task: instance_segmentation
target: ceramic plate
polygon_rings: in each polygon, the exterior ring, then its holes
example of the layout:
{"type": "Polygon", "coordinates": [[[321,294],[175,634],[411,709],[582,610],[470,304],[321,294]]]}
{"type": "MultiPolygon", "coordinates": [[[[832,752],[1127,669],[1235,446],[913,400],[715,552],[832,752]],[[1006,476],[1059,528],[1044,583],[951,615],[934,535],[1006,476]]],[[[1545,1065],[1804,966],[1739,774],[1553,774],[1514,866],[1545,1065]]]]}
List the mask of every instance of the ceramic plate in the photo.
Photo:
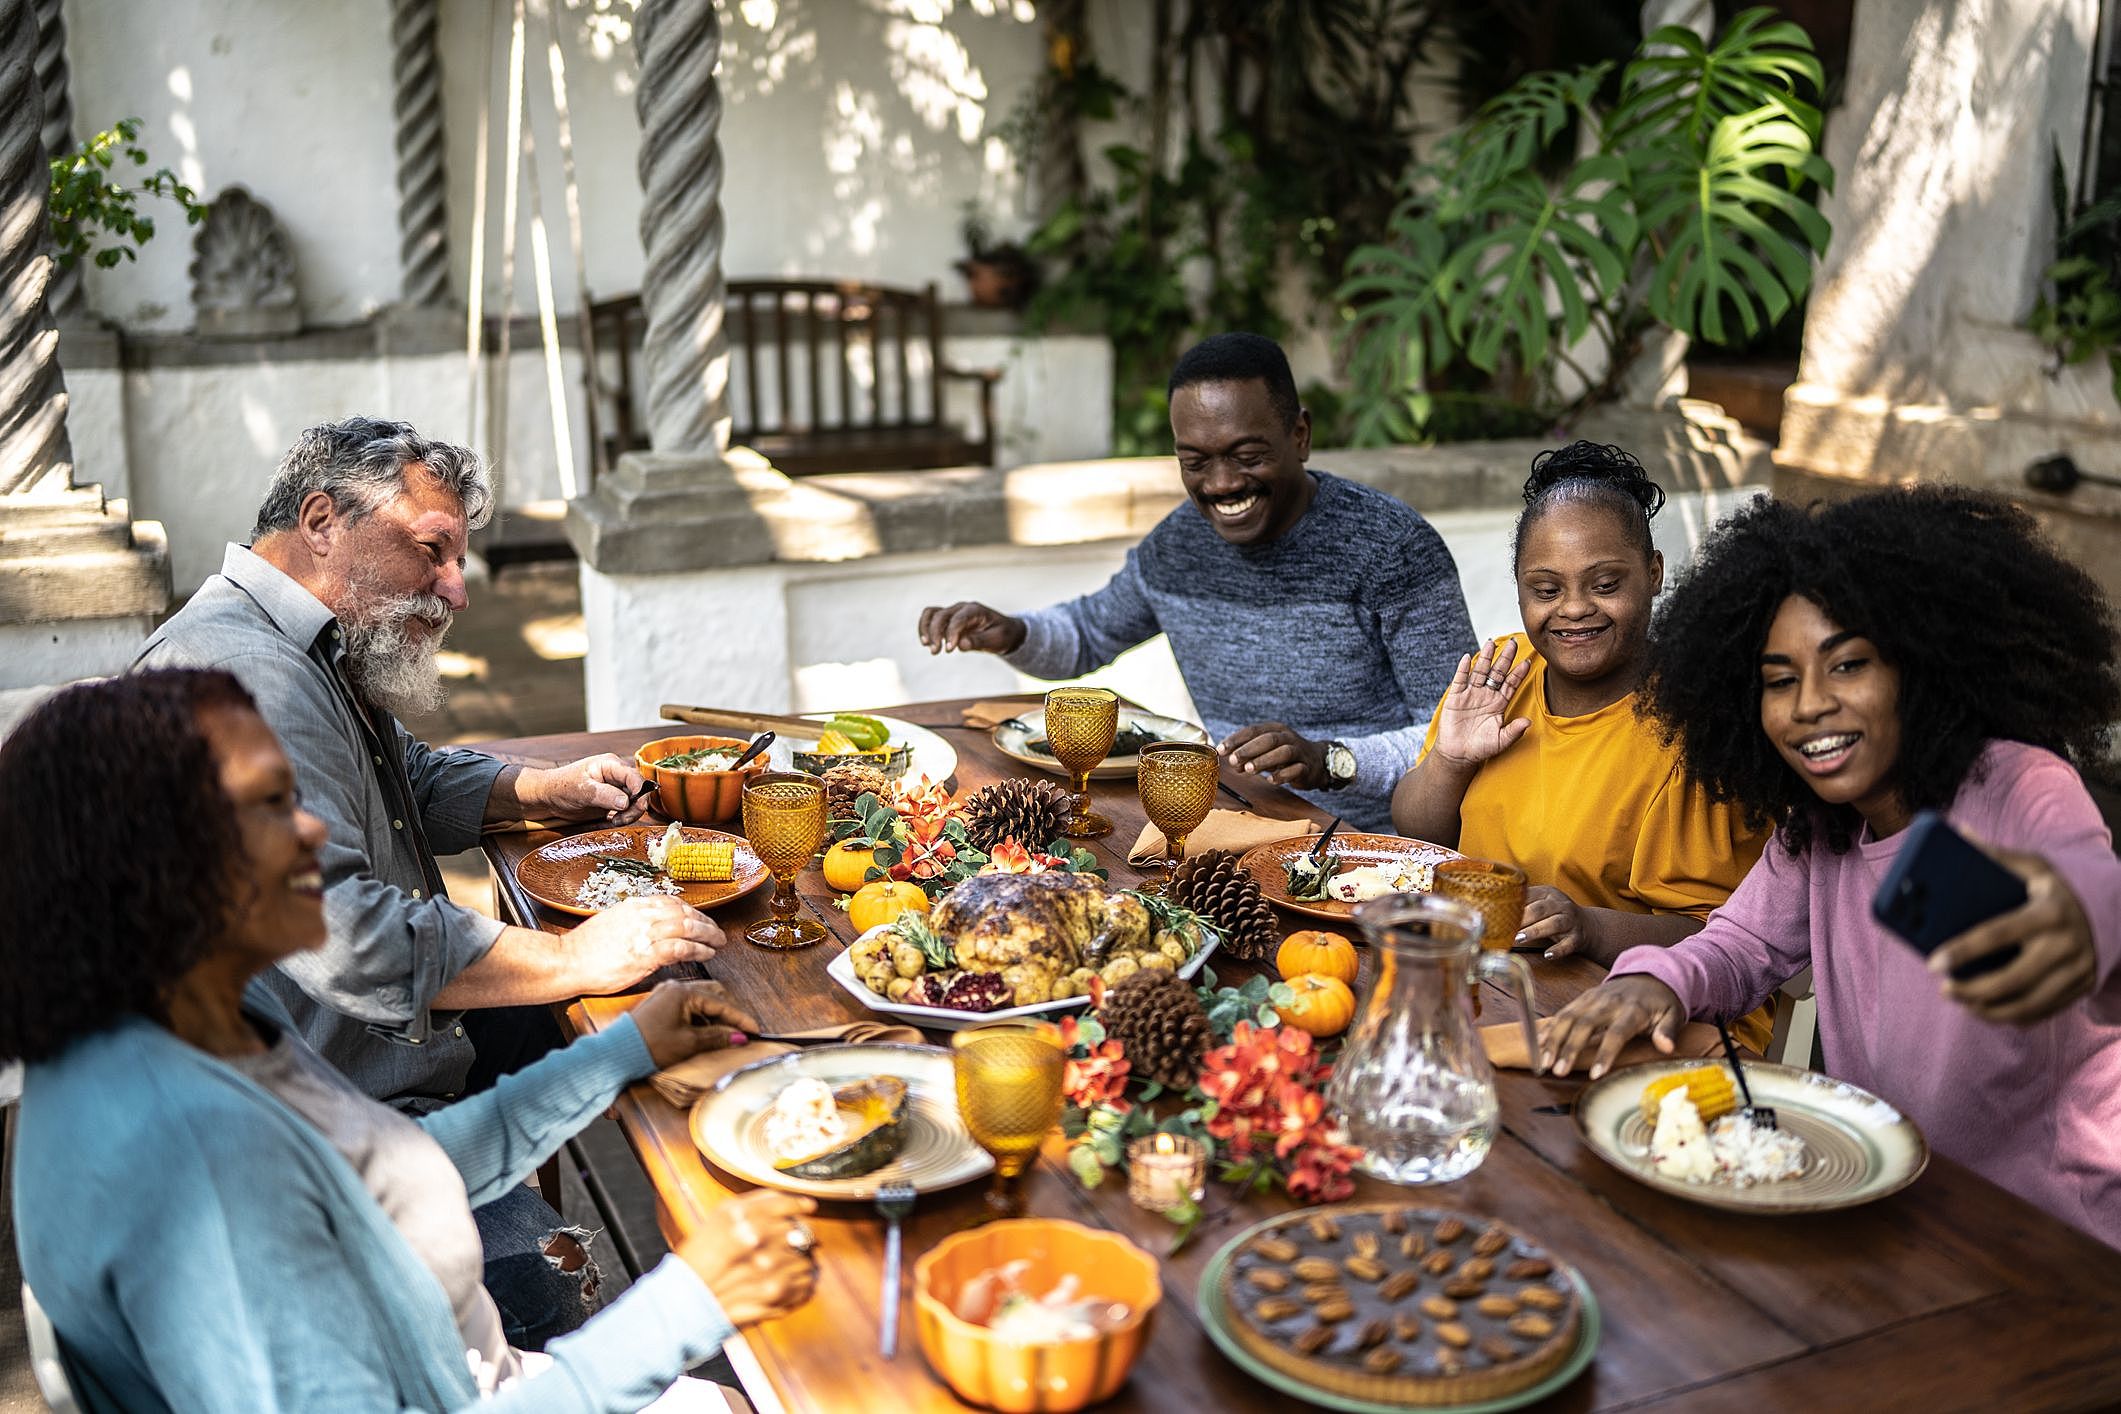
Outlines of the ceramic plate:
{"type": "MultiPolygon", "coordinates": [[[[1344,922],[1352,919],[1354,905],[1336,900],[1294,900],[1288,894],[1285,869],[1289,861],[1316,847],[1318,836],[1312,835],[1258,845],[1244,856],[1239,864],[1259,885],[1264,895],[1274,904],[1311,917],[1344,922]]],[[[1462,856],[1446,847],[1415,839],[1341,831],[1336,833],[1326,847],[1329,857],[1335,861],[1335,873],[1358,867],[1406,861],[1429,866],[1462,856]]]]}
{"type": "MultiPolygon", "coordinates": [[[[869,990],[855,974],[849,946],[827,964],[827,975],[869,1010],[899,1018],[928,1030],[952,1031],[997,1020],[1062,1012],[1087,1005],[1087,996],[984,1012],[978,1012],[911,1005],[892,1001],[869,990]]],[[[1205,924],[1202,948],[1177,971],[1180,977],[1191,980],[1220,945],[1220,933],[1205,924]]],[[[861,935],[864,939],[888,924],[861,935]]]]}
{"type": "Polygon", "coordinates": [[[1654,1061],[1613,1072],[1585,1087],[1576,1100],[1574,1121],[1590,1148],[1613,1166],[1652,1188],[1713,1207],[1749,1213],[1809,1213],[1857,1206],[1891,1194],[1911,1183],[1925,1168],[1930,1154],[1918,1127],[1890,1105],[1855,1086],[1810,1071],[1764,1062],[1746,1064],[1745,1073],[1757,1104],[1775,1109],[1778,1128],[1798,1134],[1808,1147],[1803,1172],[1789,1179],[1739,1188],[1720,1183],[1695,1184],[1661,1175],[1651,1167],[1648,1151],[1653,1126],[1641,1113],[1640,1098],[1644,1085],[1660,1076],[1709,1063],[1700,1060],[1674,1059],[1654,1061]]]}
{"type": "Polygon", "coordinates": [[[872,1200],[884,1183],[904,1182],[922,1193],[952,1187],[991,1173],[994,1161],[974,1143],[958,1115],[952,1054],[947,1048],[896,1044],[858,1044],[814,1047],[759,1061],[724,1076],[690,1111],[690,1133],[703,1154],[726,1172],[757,1184],[825,1199],[872,1200]],[[898,1077],[908,1084],[907,1134],[901,1152],[889,1163],[869,1173],[845,1179],[817,1180],[794,1177],[775,1171],[764,1138],[766,1115],[779,1092],[798,1078],[815,1078],[833,1086],[881,1075],[898,1077]]]}
{"type": "Polygon", "coordinates": [[[1267,1223],[1258,1224],[1229,1240],[1209,1262],[1200,1281],[1196,1303],[1208,1336],[1225,1356],[1255,1378],[1277,1390],[1319,1406],[1359,1414],[1402,1414],[1417,1409],[1433,1414],[1499,1414],[1541,1401],[1559,1392],[1590,1365],[1601,1336],[1602,1320],[1600,1309],[1587,1282],[1575,1268],[1561,1263],[1561,1269],[1576,1286],[1582,1298],[1579,1344],[1565,1363],[1546,1380],[1512,1395],[1489,1400],[1447,1405],[1414,1405],[1369,1401],[1321,1390],[1258,1359],[1241,1344],[1233,1332],[1222,1294],[1223,1273],[1237,1251],[1267,1223]]]}
{"type": "MultiPolygon", "coordinates": [[[[1068,774],[1052,756],[1031,749],[1030,743],[1045,739],[1043,705],[1033,705],[1016,718],[995,727],[991,737],[997,749],[1021,763],[1062,776],[1068,774]]],[[[1209,743],[1210,737],[1199,725],[1121,705],[1119,712],[1120,731],[1135,727],[1154,735],[1155,739],[1209,743]]],[[[1139,763],[1138,755],[1110,756],[1090,772],[1091,779],[1118,779],[1134,777],[1139,763]]]]}
{"type": "MultiPolygon", "coordinates": [[[[908,744],[913,750],[904,778],[910,783],[924,776],[937,783],[947,781],[957,768],[958,758],[955,749],[937,733],[898,718],[867,713],[889,728],[891,742],[908,744]]],[[[773,769],[783,771],[794,770],[793,755],[797,745],[781,737],[768,749],[767,756],[773,769]]],[[[833,713],[809,713],[804,715],[812,720],[828,721],[833,713]]],[[[803,741],[802,748],[807,751],[815,744],[803,741]]]]}
{"type": "MultiPolygon", "coordinates": [[[[667,824],[622,826],[575,835],[545,844],[525,857],[517,867],[516,878],[523,891],[548,908],[579,916],[590,916],[601,910],[578,902],[578,890],[595,870],[598,855],[619,855],[646,861],[648,839],[664,834],[667,824]]],[[[728,883],[684,883],[679,898],[702,911],[739,899],[769,881],[770,873],[741,836],[690,825],[682,827],[687,842],[729,841],[735,844],[735,878],[728,883]]]]}

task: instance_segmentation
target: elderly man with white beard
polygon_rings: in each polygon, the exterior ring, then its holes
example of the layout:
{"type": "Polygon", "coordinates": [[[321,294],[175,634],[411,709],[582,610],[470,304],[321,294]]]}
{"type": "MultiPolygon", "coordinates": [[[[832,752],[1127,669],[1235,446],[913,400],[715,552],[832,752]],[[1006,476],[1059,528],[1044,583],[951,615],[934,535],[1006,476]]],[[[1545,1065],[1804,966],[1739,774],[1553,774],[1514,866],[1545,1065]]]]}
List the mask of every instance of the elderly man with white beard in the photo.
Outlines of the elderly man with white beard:
{"type": "MultiPolygon", "coordinates": [[[[483,823],[524,818],[633,820],[642,808],[628,799],[642,784],[631,763],[607,754],[547,770],[509,764],[468,750],[436,750],[412,738],[397,718],[435,709],[443,699],[435,656],[453,615],[468,603],[463,575],[468,534],[491,514],[491,485],[474,452],[421,437],[408,424],[355,418],[308,429],[279,463],[247,546],[229,545],[222,568],[141,648],[134,667],[214,667],[231,671],[251,693],[293,762],[301,801],[330,831],[321,859],[329,940],[321,950],[289,958],[265,975],[315,1049],[370,1095],[416,1113],[435,1109],[531,1061],[561,1040],[545,1003],[621,991],[664,964],[711,959],[721,932],[676,898],[630,899],[589,919],[560,943],[536,930],[508,927],[448,900],[435,857],[475,846],[483,823]]],[[[580,1325],[593,1267],[564,1245],[546,1250],[560,1219],[527,1188],[477,1210],[487,1255],[487,1282],[520,1349],[580,1325]]]]}

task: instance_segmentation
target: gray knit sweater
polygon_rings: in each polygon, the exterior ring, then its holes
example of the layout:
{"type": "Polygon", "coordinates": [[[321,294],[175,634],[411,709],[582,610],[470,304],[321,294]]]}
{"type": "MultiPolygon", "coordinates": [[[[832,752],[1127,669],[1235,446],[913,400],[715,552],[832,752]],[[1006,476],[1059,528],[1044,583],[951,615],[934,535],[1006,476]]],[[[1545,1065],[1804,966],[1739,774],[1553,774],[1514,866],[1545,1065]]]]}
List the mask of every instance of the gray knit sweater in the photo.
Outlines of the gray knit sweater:
{"type": "Polygon", "coordinates": [[[1035,677],[1066,680],[1090,672],[1160,632],[1166,635],[1204,724],[1218,740],[1241,726],[1279,720],[1312,740],[1341,740],[1359,764],[1354,783],[1338,791],[1305,793],[1307,799],[1361,829],[1388,830],[1391,789],[1416,760],[1424,730],[1460,656],[1475,644],[1455,564],[1441,537],[1417,512],[1384,492],[1315,470],[1316,494],[1306,513],[1285,536],[1261,546],[1233,546],[1221,538],[1191,501],[1173,511],[1128,553],[1124,567],[1104,587],[1082,598],[1024,615],[1026,641],[1006,661],[1035,677]]]}

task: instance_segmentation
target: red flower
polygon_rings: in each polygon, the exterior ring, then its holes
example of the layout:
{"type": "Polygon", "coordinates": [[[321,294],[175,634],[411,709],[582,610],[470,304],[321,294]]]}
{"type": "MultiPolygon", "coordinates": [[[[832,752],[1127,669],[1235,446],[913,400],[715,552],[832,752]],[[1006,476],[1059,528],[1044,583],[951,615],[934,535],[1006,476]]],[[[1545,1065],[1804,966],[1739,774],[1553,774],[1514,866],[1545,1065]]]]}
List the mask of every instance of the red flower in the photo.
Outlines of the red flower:
{"type": "MultiPolygon", "coordinates": [[[[1123,1096],[1132,1066],[1118,1040],[1106,1040],[1081,1057],[1070,1056],[1065,1065],[1063,1088],[1067,1102],[1083,1110],[1102,1104],[1124,1114],[1130,1106],[1123,1096]]],[[[1064,1038],[1073,1040],[1077,1034],[1072,1016],[1063,1022],[1064,1038]]]]}
{"type": "Polygon", "coordinates": [[[1326,1117],[1322,1089],[1331,1069],[1320,1058],[1312,1037],[1293,1028],[1262,1029],[1241,1021],[1234,1029],[1231,1043],[1206,1055],[1198,1087],[1217,1103],[1216,1114],[1206,1123],[1210,1134],[1224,1143],[1233,1159],[1244,1160],[1265,1149],[1285,1168],[1291,1195],[1335,1201],[1354,1191],[1349,1174],[1360,1151],[1348,1145],[1326,1117]]]}

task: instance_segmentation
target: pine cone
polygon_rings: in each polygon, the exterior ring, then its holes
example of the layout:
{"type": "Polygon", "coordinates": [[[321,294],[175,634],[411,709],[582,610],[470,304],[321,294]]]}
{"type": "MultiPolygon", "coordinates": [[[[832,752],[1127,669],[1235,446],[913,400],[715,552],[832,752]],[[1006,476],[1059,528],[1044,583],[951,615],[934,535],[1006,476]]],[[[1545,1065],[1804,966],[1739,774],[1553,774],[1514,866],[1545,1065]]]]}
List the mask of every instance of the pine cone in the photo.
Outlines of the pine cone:
{"type": "Polygon", "coordinates": [[[856,818],[855,801],[864,793],[874,794],[881,799],[889,799],[890,781],[881,769],[862,763],[845,763],[828,768],[822,776],[826,786],[828,819],[838,822],[856,818]]]}
{"type": "Polygon", "coordinates": [[[1256,881],[1240,867],[1238,854],[1223,849],[1190,856],[1180,865],[1172,895],[1173,901],[1216,923],[1224,935],[1223,953],[1240,960],[1263,961],[1273,959],[1282,937],[1279,922],[1256,881]]]}
{"type": "Polygon", "coordinates": [[[1109,1038],[1120,1040],[1134,1075],[1177,1089],[1189,1088],[1197,1079],[1202,1058],[1213,1043],[1209,1019],[1190,983],[1165,970],[1143,970],[1130,975],[1109,990],[1099,1014],[1109,1038]]]}
{"type": "Polygon", "coordinates": [[[1073,797],[1058,785],[1042,779],[1012,778],[995,782],[977,791],[964,805],[962,816],[970,842],[980,851],[990,853],[1002,841],[1013,839],[1030,851],[1043,853],[1058,835],[1072,808],[1073,797]]]}

